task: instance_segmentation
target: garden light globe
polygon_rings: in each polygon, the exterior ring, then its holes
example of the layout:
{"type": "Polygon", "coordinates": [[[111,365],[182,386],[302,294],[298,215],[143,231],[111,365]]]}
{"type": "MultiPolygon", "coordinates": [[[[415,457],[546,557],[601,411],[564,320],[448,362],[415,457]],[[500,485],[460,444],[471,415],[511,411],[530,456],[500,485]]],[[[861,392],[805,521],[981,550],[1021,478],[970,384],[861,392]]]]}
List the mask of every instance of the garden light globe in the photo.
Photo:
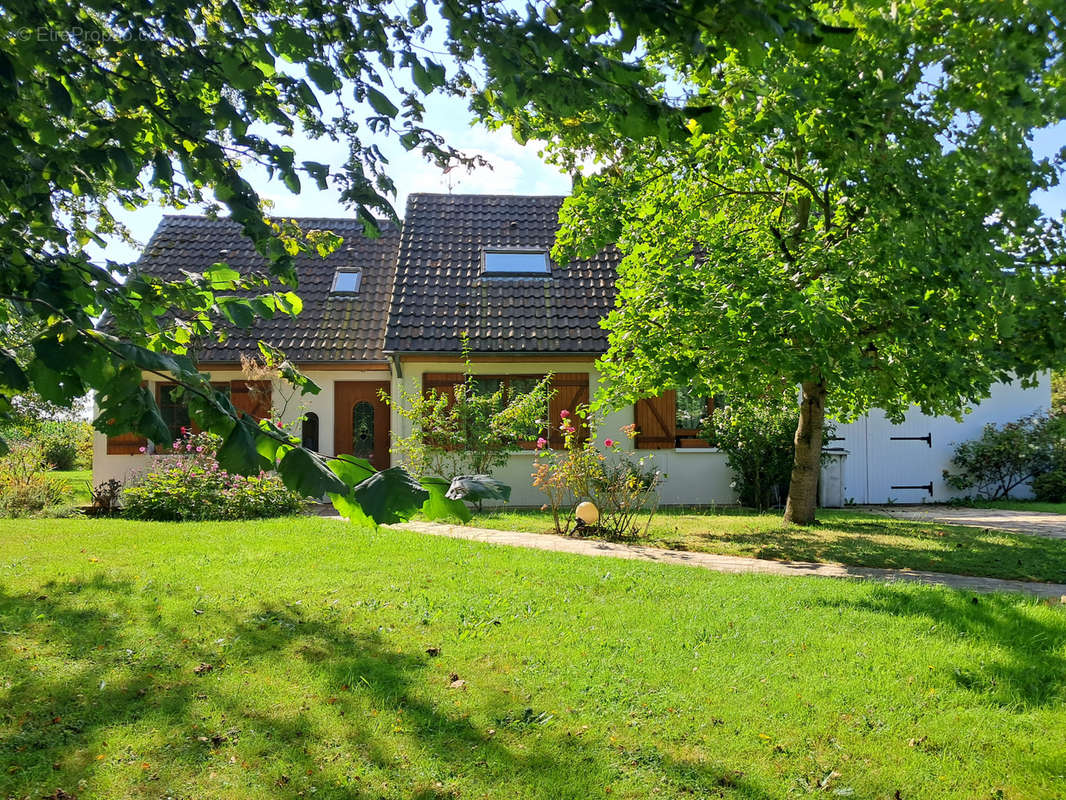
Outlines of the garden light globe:
{"type": "Polygon", "coordinates": [[[595,525],[599,517],[599,512],[596,506],[590,502],[586,501],[581,503],[576,507],[575,514],[576,518],[581,522],[587,525],[595,525]]]}

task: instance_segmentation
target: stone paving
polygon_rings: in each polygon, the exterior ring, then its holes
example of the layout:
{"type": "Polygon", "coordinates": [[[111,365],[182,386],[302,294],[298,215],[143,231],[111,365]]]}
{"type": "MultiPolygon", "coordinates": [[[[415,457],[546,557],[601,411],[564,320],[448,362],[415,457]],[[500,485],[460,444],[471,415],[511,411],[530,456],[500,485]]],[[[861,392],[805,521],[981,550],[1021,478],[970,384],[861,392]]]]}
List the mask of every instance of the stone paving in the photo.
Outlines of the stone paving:
{"type": "Polygon", "coordinates": [[[923,506],[863,506],[860,511],[905,520],[995,529],[1056,539],[1066,539],[1066,515],[1044,512],[997,509],[984,509],[938,505],[923,506]]]}
{"type": "Polygon", "coordinates": [[[861,579],[888,582],[911,582],[948,587],[973,592],[1021,592],[1066,603],[1066,584],[1043,583],[957,575],[933,572],[859,567],[808,562],[778,561],[681,551],[544,534],[494,530],[426,522],[408,522],[394,527],[423,533],[504,545],[578,554],[694,566],[725,573],[755,573],[785,576],[806,576],[861,579]]]}

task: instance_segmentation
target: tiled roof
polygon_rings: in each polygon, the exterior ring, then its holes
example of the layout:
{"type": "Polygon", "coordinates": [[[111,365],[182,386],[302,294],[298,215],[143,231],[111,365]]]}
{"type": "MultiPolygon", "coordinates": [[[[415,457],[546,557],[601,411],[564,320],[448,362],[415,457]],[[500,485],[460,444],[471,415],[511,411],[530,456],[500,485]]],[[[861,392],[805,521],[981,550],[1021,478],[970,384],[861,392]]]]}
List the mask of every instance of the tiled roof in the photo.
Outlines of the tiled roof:
{"type": "MultiPolygon", "coordinates": [[[[345,239],[338,249],[324,259],[314,254],[299,255],[296,263],[300,282],[297,291],[303,302],[303,312],[294,318],[282,314],[270,320],[258,319],[248,331],[233,328],[228,339],[222,344],[211,342],[197,349],[198,360],[205,362],[236,362],[241,354],[257,354],[257,342],[261,339],[281,349],[289,359],[299,362],[338,362],[383,361],[382,344],[395,267],[399,230],[396,224],[381,222],[381,236],[373,240],[364,236],[362,224],[353,219],[297,218],[301,230],[329,230],[345,239]],[[330,295],[332,283],[337,268],[361,268],[362,284],[357,295],[330,295]]],[[[198,216],[166,215],[154,233],[138,263],[138,269],[150,275],[178,277],[181,270],[200,272],[219,260],[242,272],[264,269],[265,263],[235,223],[198,216]]]]}
{"type": "Polygon", "coordinates": [[[606,348],[606,335],[598,323],[612,307],[616,266],[620,257],[614,247],[601,252],[592,259],[553,267],[550,277],[492,278],[481,274],[481,249],[496,247],[550,249],[558,227],[558,213],[564,197],[412,194],[407,204],[385,344],[386,352],[459,352],[461,331],[467,332],[473,352],[602,353],[606,348]]]}

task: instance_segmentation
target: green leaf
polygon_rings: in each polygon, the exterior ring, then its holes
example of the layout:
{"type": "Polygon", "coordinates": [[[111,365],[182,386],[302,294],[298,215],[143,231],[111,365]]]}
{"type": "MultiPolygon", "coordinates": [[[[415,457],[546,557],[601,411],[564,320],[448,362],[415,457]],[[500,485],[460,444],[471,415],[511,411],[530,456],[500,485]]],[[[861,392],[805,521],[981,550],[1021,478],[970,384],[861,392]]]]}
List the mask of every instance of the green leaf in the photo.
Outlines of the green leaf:
{"type": "Polygon", "coordinates": [[[399,113],[399,109],[395,106],[389,98],[377,89],[368,86],[366,89],[367,100],[375,111],[382,115],[393,119],[399,113]]]}
{"type": "Polygon", "coordinates": [[[328,462],[329,469],[349,487],[353,489],[376,472],[375,468],[367,460],[348,455],[339,455],[328,462]]]}
{"type": "Polygon", "coordinates": [[[24,391],[30,387],[25,374],[16,361],[13,355],[9,351],[0,350],[0,387],[12,389],[18,392],[24,391]]]}
{"type": "Polygon", "coordinates": [[[451,518],[456,518],[464,524],[472,518],[472,513],[463,501],[448,498],[446,494],[450,486],[448,481],[438,478],[423,478],[421,484],[429,493],[429,497],[423,504],[421,509],[426,518],[433,521],[451,518]]]}
{"type": "Polygon", "coordinates": [[[511,492],[510,486],[488,475],[474,475],[470,476],[458,476],[453,479],[445,496],[453,500],[463,500],[473,502],[489,499],[501,500],[505,502],[509,501],[511,492]]]}
{"type": "Polygon", "coordinates": [[[346,493],[348,488],[328,467],[324,458],[302,447],[295,447],[284,455],[276,469],[287,487],[307,497],[322,497],[332,492],[346,493]]]}
{"type": "Polygon", "coordinates": [[[356,486],[349,497],[357,503],[364,513],[378,524],[388,524],[407,520],[418,510],[429,497],[429,493],[402,467],[393,467],[374,474],[356,486]]]}
{"type": "Polygon", "coordinates": [[[258,425],[250,418],[244,415],[226,437],[218,450],[217,459],[220,466],[229,471],[244,475],[257,474],[261,469],[270,466],[256,448],[256,439],[259,434],[258,425]]]}

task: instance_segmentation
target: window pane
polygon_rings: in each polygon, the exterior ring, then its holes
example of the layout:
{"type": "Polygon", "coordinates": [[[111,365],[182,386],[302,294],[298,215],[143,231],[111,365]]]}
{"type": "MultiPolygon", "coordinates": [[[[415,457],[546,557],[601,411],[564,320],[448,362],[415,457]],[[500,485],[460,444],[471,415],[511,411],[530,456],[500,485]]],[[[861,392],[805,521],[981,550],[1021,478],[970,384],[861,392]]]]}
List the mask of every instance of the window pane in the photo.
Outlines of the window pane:
{"type": "Polygon", "coordinates": [[[315,451],[318,451],[319,429],[319,419],[317,413],[311,412],[306,414],[301,427],[301,445],[305,448],[315,451]]]}
{"type": "Polygon", "coordinates": [[[494,251],[485,251],[485,272],[500,272],[546,274],[549,272],[548,255],[546,251],[534,252],[494,251]]]}
{"type": "Polygon", "coordinates": [[[358,292],[361,281],[361,272],[357,271],[343,271],[335,274],[332,290],[333,293],[354,293],[358,292]]]}
{"type": "MultiPolygon", "coordinates": [[[[187,405],[182,401],[176,401],[171,394],[177,389],[174,385],[163,385],[159,394],[159,405],[160,413],[170,433],[172,441],[182,437],[181,429],[190,427],[190,419],[187,405]]],[[[156,444],[166,447],[170,447],[170,442],[156,444]]]]}
{"type": "Polygon", "coordinates": [[[475,395],[485,397],[491,396],[502,389],[504,385],[504,379],[497,377],[482,377],[478,378],[474,378],[472,382],[475,395]]]}
{"type": "Polygon", "coordinates": [[[697,430],[701,427],[702,421],[707,415],[707,399],[700,394],[683,389],[679,389],[676,394],[676,428],[687,430],[697,430]]]}
{"type": "Polygon", "coordinates": [[[370,459],[374,452],[374,423],[375,411],[373,406],[365,401],[359,401],[353,408],[353,433],[352,454],[358,458],[370,459]]]}

